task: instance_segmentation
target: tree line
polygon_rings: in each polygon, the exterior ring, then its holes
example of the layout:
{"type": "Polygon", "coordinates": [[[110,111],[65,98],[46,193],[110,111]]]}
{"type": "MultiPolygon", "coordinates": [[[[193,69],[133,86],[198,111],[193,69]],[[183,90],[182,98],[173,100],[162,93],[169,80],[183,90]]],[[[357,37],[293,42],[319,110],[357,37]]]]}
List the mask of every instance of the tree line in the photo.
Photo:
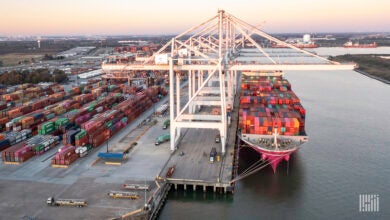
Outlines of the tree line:
{"type": "Polygon", "coordinates": [[[49,54],[45,54],[43,58],[43,60],[61,60],[65,58],[64,56],[56,56],[49,54]]]}
{"type": "Polygon", "coordinates": [[[68,78],[64,71],[57,69],[56,69],[51,73],[49,69],[43,68],[40,69],[28,70],[19,71],[21,70],[14,70],[0,74],[0,84],[9,85],[14,85],[26,83],[32,83],[34,84],[42,82],[55,82],[60,83],[65,82],[69,79],[68,78]]]}

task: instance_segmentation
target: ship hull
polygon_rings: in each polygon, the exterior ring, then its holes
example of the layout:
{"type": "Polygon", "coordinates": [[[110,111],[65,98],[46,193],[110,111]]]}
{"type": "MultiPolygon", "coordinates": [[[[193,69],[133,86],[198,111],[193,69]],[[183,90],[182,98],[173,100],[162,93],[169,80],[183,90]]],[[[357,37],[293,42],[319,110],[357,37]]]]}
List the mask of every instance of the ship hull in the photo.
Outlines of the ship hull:
{"type": "Polygon", "coordinates": [[[261,144],[258,140],[269,140],[274,137],[271,135],[260,135],[248,134],[244,134],[239,137],[244,143],[261,155],[262,160],[266,160],[271,166],[274,172],[275,173],[278,166],[280,162],[284,160],[288,162],[292,153],[296,152],[303,143],[307,142],[308,138],[307,136],[278,136],[285,141],[287,140],[292,144],[283,145],[283,147],[276,149],[272,149],[265,144],[261,144]]]}
{"type": "Polygon", "coordinates": [[[344,46],[344,48],[377,48],[376,44],[375,46],[373,45],[360,45],[358,46],[344,46]]]}
{"type": "Polygon", "coordinates": [[[342,46],[345,48],[377,48],[377,44],[375,42],[370,44],[361,44],[357,43],[353,44],[352,42],[348,42],[342,46]]]}

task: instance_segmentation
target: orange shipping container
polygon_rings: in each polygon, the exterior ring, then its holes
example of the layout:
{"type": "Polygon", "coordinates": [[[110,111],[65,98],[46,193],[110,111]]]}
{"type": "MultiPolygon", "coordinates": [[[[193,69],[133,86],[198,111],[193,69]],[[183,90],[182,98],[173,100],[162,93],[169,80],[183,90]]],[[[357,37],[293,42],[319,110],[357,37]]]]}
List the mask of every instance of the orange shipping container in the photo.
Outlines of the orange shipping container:
{"type": "Polygon", "coordinates": [[[76,93],[80,93],[80,88],[78,87],[74,87],[76,88],[72,88],[72,92],[78,94],[76,93]]]}
{"type": "Polygon", "coordinates": [[[34,118],[30,116],[26,117],[24,117],[21,121],[21,122],[23,126],[32,125],[30,124],[34,123],[34,118]]]}
{"type": "Polygon", "coordinates": [[[5,139],[5,134],[1,133],[0,134],[0,141],[5,139]]]}
{"type": "Polygon", "coordinates": [[[4,118],[0,118],[0,124],[7,124],[5,123],[9,122],[9,118],[7,117],[2,117],[4,118]]]}
{"type": "Polygon", "coordinates": [[[8,116],[11,118],[18,117],[16,116],[21,116],[22,115],[22,111],[21,113],[18,107],[17,109],[15,109],[8,111],[8,116]]]}

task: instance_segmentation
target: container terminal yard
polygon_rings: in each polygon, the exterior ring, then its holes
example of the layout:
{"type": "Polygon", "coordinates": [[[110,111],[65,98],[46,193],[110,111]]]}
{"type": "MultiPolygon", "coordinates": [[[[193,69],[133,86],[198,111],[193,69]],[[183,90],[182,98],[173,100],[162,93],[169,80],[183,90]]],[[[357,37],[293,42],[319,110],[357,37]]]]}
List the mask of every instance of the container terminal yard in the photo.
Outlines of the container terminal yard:
{"type": "MultiPolygon", "coordinates": [[[[166,44],[148,56],[122,59],[119,55],[108,57],[102,64],[102,70],[89,74],[95,77],[101,74],[102,80],[91,80],[85,84],[67,89],[57,84],[22,85],[2,90],[1,120],[1,145],[0,186],[7,201],[0,206],[3,218],[70,219],[156,219],[169,189],[199,190],[234,194],[234,183],[247,176],[290,155],[282,154],[277,157],[264,153],[264,162],[241,175],[237,173],[238,159],[238,149],[245,144],[240,139],[246,140],[249,146],[251,141],[244,136],[240,110],[242,79],[243,74],[266,77],[267,83],[289,70],[324,70],[353,69],[356,65],[333,62],[275,38],[220,9],[215,16],[175,37],[166,44]],[[274,44],[283,45],[284,48],[264,49],[251,36],[256,35],[274,44]],[[63,206],[84,206],[79,209],[52,206],[63,206]]],[[[274,131],[257,129],[255,134],[264,135],[262,142],[272,138],[272,149],[279,152],[291,142],[286,142],[289,135],[298,135],[295,130],[284,130],[280,127],[274,131]]],[[[272,110],[276,104],[265,103],[269,106],[264,108],[264,112],[271,111],[275,114],[280,112],[272,110]]],[[[254,134],[249,128],[245,134],[254,134]]],[[[303,139],[293,147],[304,143],[303,139]]]]}

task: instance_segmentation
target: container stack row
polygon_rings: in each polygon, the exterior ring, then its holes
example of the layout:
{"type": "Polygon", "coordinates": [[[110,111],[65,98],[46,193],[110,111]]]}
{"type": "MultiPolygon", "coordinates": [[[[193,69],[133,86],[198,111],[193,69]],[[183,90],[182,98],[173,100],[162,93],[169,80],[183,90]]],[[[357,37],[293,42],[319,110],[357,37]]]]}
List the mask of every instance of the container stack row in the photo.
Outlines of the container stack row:
{"type": "Polygon", "coordinates": [[[131,96],[127,99],[117,104],[110,109],[100,113],[95,114],[92,118],[80,125],[78,129],[72,130],[68,130],[63,136],[63,144],[68,147],[65,147],[58,152],[51,162],[53,166],[58,166],[69,165],[81,157],[84,157],[90,149],[95,148],[105,143],[108,139],[112,137],[129,123],[136,119],[141,114],[151,107],[154,99],[150,98],[149,95],[158,97],[161,91],[157,90],[157,93],[149,92],[147,96],[145,93],[138,93],[137,95],[131,96]]]}
{"type": "MultiPolygon", "coordinates": [[[[120,92],[120,88],[109,90],[106,82],[93,80],[84,85],[71,88],[70,90],[65,92],[63,86],[55,83],[27,84],[0,89],[0,131],[6,130],[6,124],[16,118],[41,110],[50,110],[58,115],[61,114],[70,107],[77,108],[87,102],[100,96],[106,92],[120,92]],[[92,93],[93,90],[99,90],[100,92],[96,94],[92,93]],[[86,94],[80,94],[82,93],[88,93],[86,94]]],[[[12,126],[7,127],[12,129],[12,126]]]]}
{"type": "Polygon", "coordinates": [[[304,134],[305,130],[305,110],[301,104],[299,99],[291,89],[291,84],[280,76],[251,76],[243,75],[240,94],[239,125],[242,133],[252,134],[271,135],[276,129],[279,134],[289,136],[294,136],[304,134]]]}
{"type": "Polygon", "coordinates": [[[2,159],[4,163],[22,163],[35,156],[36,155],[40,155],[58,145],[59,141],[59,137],[48,135],[37,135],[25,141],[23,141],[6,149],[2,151],[2,159]]]}
{"type": "Polygon", "coordinates": [[[0,150],[3,150],[11,146],[19,143],[31,137],[32,136],[31,131],[30,129],[23,129],[25,130],[17,131],[13,131],[5,132],[0,134],[0,150]]]}
{"type": "Polygon", "coordinates": [[[9,109],[7,106],[3,111],[4,117],[0,117],[0,124],[2,124],[3,133],[0,133],[0,148],[3,152],[3,161],[11,163],[21,163],[36,155],[40,155],[58,145],[61,140],[65,147],[66,152],[59,152],[60,156],[53,159],[52,163],[60,165],[69,165],[80,157],[85,156],[90,149],[99,146],[106,141],[148,109],[153,103],[158,101],[161,97],[167,94],[166,90],[160,87],[155,86],[142,90],[135,90],[135,94],[127,94],[125,97],[121,92],[124,87],[113,85],[106,85],[100,82],[94,82],[81,87],[76,87],[65,93],[61,88],[53,87],[56,92],[49,95],[45,95],[41,98],[27,102],[22,105],[9,109]]]}

